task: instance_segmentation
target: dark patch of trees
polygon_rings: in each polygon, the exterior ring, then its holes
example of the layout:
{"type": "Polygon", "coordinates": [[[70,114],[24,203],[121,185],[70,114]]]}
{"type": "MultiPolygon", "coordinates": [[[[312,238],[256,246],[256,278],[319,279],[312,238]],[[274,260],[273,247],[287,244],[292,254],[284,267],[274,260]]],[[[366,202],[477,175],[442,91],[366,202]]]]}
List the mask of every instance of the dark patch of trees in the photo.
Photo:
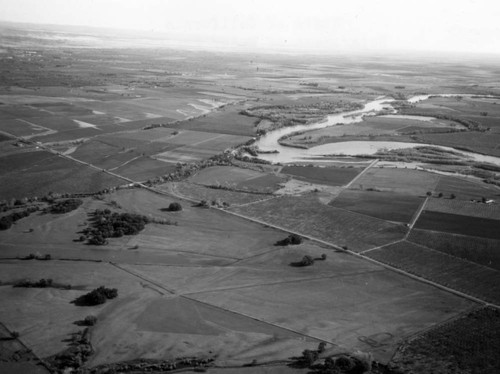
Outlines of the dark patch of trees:
{"type": "Polygon", "coordinates": [[[78,207],[82,205],[83,201],[80,199],[68,199],[66,200],[65,200],[53,203],[47,210],[49,212],[53,214],[62,214],[70,212],[77,209],[78,207]]]}
{"type": "Polygon", "coordinates": [[[303,240],[302,237],[296,234],[290,234],[287,238],[280,240],[275,243],[276,246],[280,246],[297,245],[301,244],[303,240]]]}
{"type": "Polygon", "coordinates": [[[108,288],[101,286],[88,293],[77,298],[74,303],[79,306],[92,306],[99,305],[105,303],[108,299],[112,299],[118,297],[118,292],[116,288],[108,288]]]}
{"type": "Polygon", "coordinates": [[[144,229],[145,225],[150,222],[149,218],[145,216],[137,214],[112,212],[108,209],[97,209],[92,213],[91,226],[82,231],[88,237],[88,244],[99,245],[103,245],[107,244],[107,238],[116,237],[121,237],[125,235],[135,235],[144,229]]]}
{"type": "Polygon", "coordinates": [[[52,287],[53,283],[53,280],[49,278],[50,279],[45,279],[43,278],[38,281],[23,280],[18,282],[14,284],[14,287],[35,288],[41,288],[52,287]]]}
{"type": "Polygon", "coordinates": [[[309,266],[313,265],[315,261],[325,261],[327,257],[327,255],[326,254],[322,254],[319,258],[312,258],[311,256],[307,255],[303,256],[302,260],[297,262],[293,262],[289,265],[296,267],[302,267],[309,266]]]}
{"type": "Polygon", "coordinates": [[[15,212],[0,218],[0,230],[6,230],[10,228],[15,222],[30,215],[32,213],[38,210],[38,207],[34,206],[32,206],[22,211],[16,212],[15,212]]]}
{"type": "Polygon", "coordinates": [[[302,260],[297,262],[293,262],[289,265],[296,267],[303,267],[310,266],[314,264],[314,260],[311,256],[307,255],[306,255],[301,259],[302,260]]]}
{"type": "MultiPolygon", "coordinates": [[[[293,363],[289,366],[300,368],[309,368],[313,370],[311,373],[316,374],[361,374],[371,372],[373,363],[371,355],[358,354],[352,355],[344,354],[323,358],[321,356],[326,349],[326,344],[322,342],[319,345],[317,350],[311,350],[307,349],[303,351],[301,356],[295,357],[293,363]]],[[[391,371],[383,371],[388,373],[391,371]]]]}
{"type": "Polygon", "coordinates": [[[24,257],[23,257],[19,259],[26,260],[31,260],[36,259],[34,260],[48,261],[52,259],[51,255],[49,254],[44,255],[31,253],[30,254],[24,257]]]}
{"type": "Polygon", "coordinates": [[[58,284],[54,283],[52,279],[48,278],[47,279],[43,278],[37,281],[35,281],[27,280],[27,279],[19,281],[15,283],[14,283],[13,287],[32,288],[49,288],[49,287],[69,290],[73,287],[70,285],[66,285],[58,284]]]}

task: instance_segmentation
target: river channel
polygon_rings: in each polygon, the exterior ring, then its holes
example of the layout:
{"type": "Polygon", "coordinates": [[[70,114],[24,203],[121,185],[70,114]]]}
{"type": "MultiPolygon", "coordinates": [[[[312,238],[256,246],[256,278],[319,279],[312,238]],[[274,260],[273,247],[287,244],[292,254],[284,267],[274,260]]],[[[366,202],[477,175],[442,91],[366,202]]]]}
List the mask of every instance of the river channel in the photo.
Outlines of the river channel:
{"type": "MultiPolygon", "coordinates": [[[[286,146],[282,146],[278,141],[282,137],[297,132],[309,131],[343,124],[351,124],[361,122],[365,116],[375,115],[384,110],[384,114],[391,110],[396,113],[391,104],[395,99],[385,97],[366,103],[363,109],[330,115],[324,120],[314,124],[286,127],[271,131],[258,139],[255,144],[259,150],[266,152],[278,151],[278,153],[265,153],[259,154],[259,158],[275,163],[283,163],[306,162],[310,161],[321,162],[321,157],[329,155],[350,156],[372,155],[381,150],[390,150],[426,146],[430,146],[462,154],[464,159],[494,164],[500,166],[500,158],[496,157],[483,155],[471,152],[467,152],[449,147],[418,143],[413,143],[382,141],[356,141],[329,143],[305,149],[286,146]]],[[[428,99],[430,95],[420,95],[408,99],[409,104],[428,99]]],[[[445,97],[458,95],[445,94],[441,95],[431,95],[445,97]]],[[[432,120],[432,117],[422,117],[422,120],[432,120]]],[[[327,157],[322,161],[330,161],[327,157]]]]}

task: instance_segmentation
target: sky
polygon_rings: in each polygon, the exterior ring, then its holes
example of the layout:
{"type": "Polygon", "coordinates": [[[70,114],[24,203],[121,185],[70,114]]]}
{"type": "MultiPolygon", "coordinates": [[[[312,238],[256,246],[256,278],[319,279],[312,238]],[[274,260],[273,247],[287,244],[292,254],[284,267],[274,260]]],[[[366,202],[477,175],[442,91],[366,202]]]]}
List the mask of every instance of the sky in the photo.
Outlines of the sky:
{"type": "Polygon", "coordinates": [[[373,51],[462,52],[500,54],[500,1],[496,0],[273,0],[0,0],[0,20],[4,21],[87,26],[140,30],[172,40],[185,41],[194,41],[201,45],[221,45],[229,47],[260,50],[295,51],[333,53],[339,51],[373,51]]]}

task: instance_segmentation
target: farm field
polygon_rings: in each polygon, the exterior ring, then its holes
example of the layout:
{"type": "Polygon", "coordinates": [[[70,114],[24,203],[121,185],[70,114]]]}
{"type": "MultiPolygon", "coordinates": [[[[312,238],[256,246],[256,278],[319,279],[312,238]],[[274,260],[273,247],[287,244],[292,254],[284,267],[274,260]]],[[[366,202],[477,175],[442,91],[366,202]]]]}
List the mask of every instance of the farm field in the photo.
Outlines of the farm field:
{"type": "Polygon", "coordinates": [[[500,220],[500,205],[496,204],[486,204],[478,202],[473,202],[453,199],[439,198],[430,198],[427,202],[425,209],[430,211],[453,214],[474,217],[500,220]]]}
{"type": "Polygon", "coordinates": [[[381,248],[365,253],[369,257],[396,267],[453,289],[489,302],[500,303],[500,272],[496,270],[478,265],[440,252],[434,251],[423,246],[404,241],[381,248]]]}
{"type": "Polygon", "coordinates": [[[222,186],[234,189],[271,193],[277,190],[280,184],[286,181],[286,177],[268,173],[261,172],[254,170],[231,166],[217,166],[215,167],[205,168],[189,179],[189,182],[209,186],[222,186]]]}
{"type": "MultiPolygon", "coordinates": [[[[25,161],[26,154],[21,154],[17,157],[22,165],[23,169],[17,168],[6,173],[2,173],[2,182],[0,186],[0,199],[4,199],[19,198],[37,196],[42,197],[50,192],[59,193],[91,193],[100,191],[106,188],[119,186],[125,183],[123,180],[90,168],[42,151],[43,152],[32,152],[34,156],[41,155],[38,159],[34,157],[28,156],[29,163],[25,161]]],[[[3,160],[13,166],[13,157],[7,156],[9,160],[3,160]]]]}
{"type": "Polygon", "coordinates": [[[351,189],[358,189],[362,190],[373,189],[377,191],[387,191],[415,196],[425,196],[426,192],[430,190],[432,191],[439,180],[440,176],[428,172],[408,169],[390,168],[372,168],[364,174],[351,185],[351,189]]]}
{"type": "Polygon", "coordinates": [[[330,278],[242,288],[232,290],[212,291],[190,294],[191,298],[232,310],[289,329],[311,336],[315,336],[349,350],[358,349],[372,352],[378,361],[387,362],[401,339],[436,322],[445,320],[460,310],[465,310],[473,304],[468,301],[415,282],[391,272],[375,267],[373,271],[330,278]],[[372,346],[362,341],[382,339],[383,344],[372,346]],[[432,311],[423,306],[428,303],[433,303],[432,311]]]}
{"type": "Polygon", "coordinates": [[[463,372],[480,373],[492,373],[500,371],[500,366],[495,354],[500,348],[499,322],[500,318],[498,310],[491,308],[480,308],[442,325],[417,337],[404,345],[401,350],[394,356],[393,362],[405,370],[409,370],[416,374],[425,374],[431,371],[465,373],[463,372]]]}
{"type": "Polygon", "coordinates": [[[390,192],[367,191],[357,190],[345,190],[330,202],[331,206],[348,210],[354,212],[363,214],[388,221],[393,221],[409,223],[414,215],[425,200],[423,197],[390,192]]]}
{"type": "Polygon", "coordinates": [[[260,121],[255,118],[246,116],[238,113],[245,107],[241,106],[235,106],[222,109],[195,119],[170,126],[170,127],[180,129],[195,131],[199,131],[224,134],[242,136],[252,136],[255,134],[256,124],[260,121]]]}
{"type": "Polygon", "coordinates": [[[269,199],[274,197],[268,194],[244,192],[210,188],[186,182],[177,182],[173,184],[160,185],[159,188],[169,192],[172,188],[175,193],[192,200],[199,201],[204,200],[208,202],[217,201],[224,202],[232,206],[243,205],[269,199]]]}
{"type": "Polygon", "coordinates": [[[317,184],[323,184],[333,186],[341,186],[347,184],[359,174],[364,168],[350,167],[340,167],[342,168],[330,167],[304,166],[286,166],[282,168],[281,173],[293,176],[295,178],[317,184]]]}
{"type": "Polygon", "coordinates": [[[434,190],[437,193],[443,193],[446,198],[452,194],[454,194],[457,200],[481,200],[483,196],[487,199],[498,199],[499,189],[493,186],[478,182],[479,181],[471,181],[460,178],[456,178],[448,176],[440,176],[439,181],[434,190]]]}
{"type": "Polygon", "coordinates": [[[406,228],[401,224],[396,224],[322,204],[314,192],[298,197],[286,196],[275,199],[239,207],[230,208],[231,211],[260,220],[268,224],[272,224],[305,235],[309,235],[329,242],[339,246],[346,246],[351,250],[358,252],[377,246],[383,245],[402,238],[406,232],[406,228]]]}
{"type": "Polygon", "coordinates": [[[455,214],[437,212],[424,210],[415,224],[415,228],[427,230],[437,231],[465,235],[475,236],[493,239],[500,239],[500,230],[497,229],[500,227],[500,220],[486,218],[472,217],[455,214]]]}
{"type": "Polygon", "coordinates": [[[408,237],[408,241],[428,247],[441,252],[498,270],[500,270],[500,241],[492,239],[433,231],[413,229],[408,237]]]}
{"type": "Polygon", "coordinates": [[[205,168],[189,179],[191,183],[206,185],[235,185],[250,179],[253,179],[264,175],[264,174],[254,170],[230,166],[217,166],[213,167],[205,168]]]}

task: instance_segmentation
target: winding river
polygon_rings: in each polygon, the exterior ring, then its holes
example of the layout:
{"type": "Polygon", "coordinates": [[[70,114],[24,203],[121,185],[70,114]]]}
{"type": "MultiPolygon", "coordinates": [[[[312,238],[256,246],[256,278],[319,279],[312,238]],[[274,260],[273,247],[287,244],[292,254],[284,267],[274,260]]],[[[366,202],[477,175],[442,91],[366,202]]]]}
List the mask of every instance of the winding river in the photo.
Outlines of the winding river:
{"type": "MultiPolygon", "coordinates": [[[[395,142],[385,141],[359,141],[339,142],[320,145],[306,149],[284,146],[278,143],[279,138],[297,132],[314,130],[341,124],[351,124],[361,122],[365,116],[375,115],[383,110],[391,110],[396,113],[390,104],[395,99],[383,97],[367,103],[363,109],[330,115],[323,121],[314,124],[285,127],[269,132],[257,140],[255,144],[261,151],[267,152],[278,151],[278,153],[261,153],[259,158],[275,163],[287,163],[315,161],[313,162],[330,161],[327,157],[321,160],[321,156],[334,155],[355,156],[373,154],[380,150],[390,150],[426,146],[430,146],[462,154],[465,159],[481,162],[486,162],[500,166],[500,158],[462,151],[455,148],[418,143],[395,142]]],[[[418,95],[408,99],[408,102],[413,103],[428,99],[431,95],[418,95]]],[[[455,94],[444,94],[440,95],[432,95],[446,97],[455,96],[462,96],[455,94]]]]}

